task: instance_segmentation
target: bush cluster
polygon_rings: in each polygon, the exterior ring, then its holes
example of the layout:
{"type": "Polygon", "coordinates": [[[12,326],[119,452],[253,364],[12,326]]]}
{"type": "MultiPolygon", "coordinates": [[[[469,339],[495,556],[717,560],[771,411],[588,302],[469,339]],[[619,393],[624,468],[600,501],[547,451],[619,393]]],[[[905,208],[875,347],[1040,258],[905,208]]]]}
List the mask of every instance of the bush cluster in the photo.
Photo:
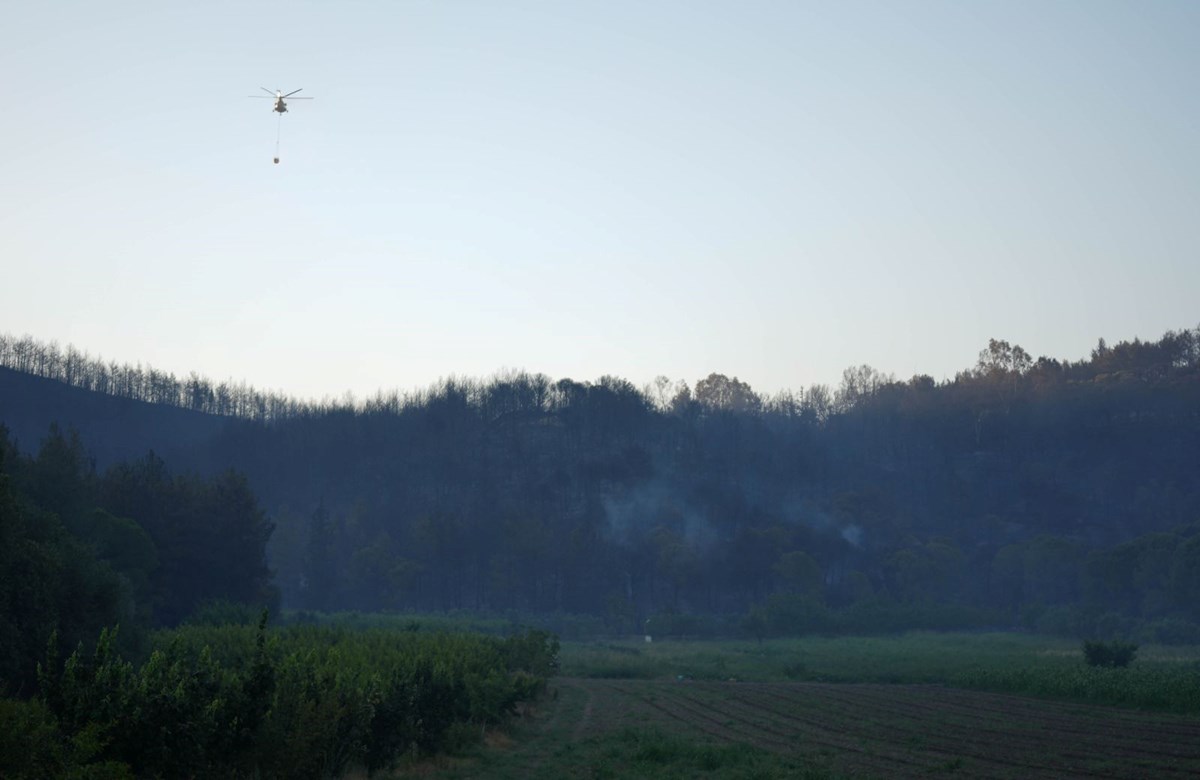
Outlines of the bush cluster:
{"type": "Polygon", "coordinates": [[[1111,668],[1124,668],[1129,666],[1135,658],[1138,648],[1138,644],[1116,640],[1109,642],[1091,640],[1083,642],[1083,650],[1086,661],[1091,666],[1111,668]]]}
{"type": "Polygon", "coordinates": [[[345,630],[301,625],[267,632],[264,619],[258,626],[187,626],[158,636],[158,647],[138,669],[115,651],[115,632],[104,631],[93,653],[78,650],[62,664],[50,656],[40,669],[40,696],[32,702],[6,702],[0,713],[0,729],[26,749],[2,753],[0,777],[72,776],[252,777],[273,778],[336,777],[356,766],[373,773],[407,757],[425,756],[450,748],[511,714],[517,703],[535,697],[555,667],[559,643],[552,635],[532,630],[512,637],[345,630]]]}

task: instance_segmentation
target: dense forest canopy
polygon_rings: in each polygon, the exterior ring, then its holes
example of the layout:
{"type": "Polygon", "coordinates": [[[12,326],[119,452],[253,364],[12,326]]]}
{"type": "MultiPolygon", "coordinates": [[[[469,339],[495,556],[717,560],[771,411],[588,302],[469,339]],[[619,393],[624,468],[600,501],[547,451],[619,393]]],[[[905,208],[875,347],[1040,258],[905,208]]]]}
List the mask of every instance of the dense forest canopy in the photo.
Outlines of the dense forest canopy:
{"type": "MultiPolygon", "coordinates": [[[[203,413],[215,420],[206,437],[171,455],[181,468],[213,475],[231,467],[244,474],[276,527],[270,541],[271,565],[286,605],[308,609],[481,609],[594,615],[613,630],[633,630],[651,616],[766,614],[779,631],[842,609],[934,605],[986,611],[989,620],[1088,620],[1193,621],[1200,601],[1200,476],[1200,329],[1171,331],[1156,341],[1100,342],[1089,357],[1075,362],[1029,355],[1022,347],[993,339],[974,366],[941,383],[922,375],[903,382],[865,365],[846,369],[840,385],[761,396],[743,381],[715,373],[693,384],[661,378],[643,389],[614,376],[587,383],[516,371],[487,380],[447,379],[421,392],[381,394],[367,401],[306,403],[247,387],[110,364],[30,339],[0,338],[0,364],[22,373],[4,375],[9,383],[35,375],[89,390],[203,413]]],[[[30,421],[0,398],[0,417],[11,426],[30,421]]],[[[64,425],[82,425],[65,402],[54,418],[64,425]]],[[[139,438],[147,448],[170,449],[143,429],[139,438]]],[[[113,504],[118,517],[136,504],[113,504]]]]}
{"type": "Polygon", "coordinates": [[[279,606],[266,563],[266,543],[273,529],[242,476],[229,470],[208,478],[175,473],[155,453],[97,471],[77,436],[52,425],[37,454],[19,453],[0,424],[0,777],[329,777],[376,771],[467,744],[464,735],[481,735],[538,695],[556,667],[558,641],[543,631],[519,631],[505,637],[390,629],[358,630],[302,624],[267,632],[268,614],[279,606]],[[250,604],[262,605],[256,630],[252,629],[250,604]]]}
{"type": "Polygon", "coordinates": [[[224,601],[272,605],[278,600],[266,561],[266,545],[273,528],[242,475],[227,470],[210,478],[173,473],[153,452],[135,462],[117,464],[100,474],[86,454],[79,438],[52,426],[37,455],[24,456],[13,449],[4,426],[0,425],[0,647],[0,681],[21,690],[32,685],[34,671],[52,635],[65,651],[81,640],[93,641],[102,628],[123,624],[127,641],[137,643],[141,627],[177,623],[205,603],[224,601]]]}

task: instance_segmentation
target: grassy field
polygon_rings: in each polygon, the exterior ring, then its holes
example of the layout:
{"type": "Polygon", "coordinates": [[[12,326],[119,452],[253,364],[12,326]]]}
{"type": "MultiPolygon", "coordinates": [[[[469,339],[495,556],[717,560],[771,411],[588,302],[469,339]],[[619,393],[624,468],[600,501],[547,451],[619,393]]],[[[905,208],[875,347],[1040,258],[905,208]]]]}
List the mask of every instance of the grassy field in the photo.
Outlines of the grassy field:
{"type": "Polygon", "coordinates": [[[1131,669],[1096,669],[1084,664],[1080,643],[1071,640],[1015,633],[936,633],[922,632],[890,637],[851,637],[748,641],[676,642],[613,641],[563,644],[561,655],[561,675],[571,678],[723,681],[792,681],[905,684],[935,684],[1104,704],[1200,714],[1200,648],[1142,646],[1131,669]]]}
{"type": "Polygon", "coordinates": [[[560,675],[538,706],[475,752],[422,768],[422,773],[444,778],[937,777],[1200,777],[1200,649],[1142,647],[1132,669],[1098,671],[1085,666],[1078,642],[1015,634],[912,634],[889,638],[839,638],[737,642],[679,642],[607,641],[563,644],[560,675]]]}

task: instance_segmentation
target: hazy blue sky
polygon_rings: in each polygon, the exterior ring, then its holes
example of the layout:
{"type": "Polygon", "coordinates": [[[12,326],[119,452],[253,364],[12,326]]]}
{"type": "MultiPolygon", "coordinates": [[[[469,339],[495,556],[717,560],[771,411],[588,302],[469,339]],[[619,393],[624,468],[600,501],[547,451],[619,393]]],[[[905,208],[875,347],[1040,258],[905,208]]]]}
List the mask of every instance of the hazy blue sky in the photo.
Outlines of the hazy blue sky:
{"type": "Polygon", "coordinates": [[[512,367],[584,381],[612,373],[642,384],[661,374],[693,381],[715,371],[738,376],[762,392],[839,381],[843,368],[864,362],[903,378],[922,372],[940,379],[972,364],[991,336],[1019,343],[1035,356],[1081,359],[1098,339],[1152,338],[1200,320],[1200,2],[624,2],[48,2],[7,1],[0,21],[0,331],[74,344],[106,359],[233,379],[306,397],[421,387],[449,374],[481,376],[512,367]],[[245,99],[261,86],[313,94],[282,119],[282,164],[272,165],[277,125],[270,102],[245,99]]]}

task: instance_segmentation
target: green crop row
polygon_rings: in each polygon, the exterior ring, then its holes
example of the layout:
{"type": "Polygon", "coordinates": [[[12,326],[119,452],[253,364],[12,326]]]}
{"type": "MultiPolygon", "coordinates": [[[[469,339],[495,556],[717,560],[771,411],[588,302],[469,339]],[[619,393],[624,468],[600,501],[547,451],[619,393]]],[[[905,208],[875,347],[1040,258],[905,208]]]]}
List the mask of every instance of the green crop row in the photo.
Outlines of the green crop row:
{"type": "Polygon", "coordinates": [[[252,777],[271,778],[336,777],[356,766],[370,773],[404,760],[438,753],[504,719],[518,703],[535,697],[555,668],[558,642],[550,634],[532,631],[506,638],[461,634],[437,634],[299,626],[268,631],[260,626],[191,626],[160,634],[148,660],[138,668],[116,654],[113,632],[104,632],[93,653],[78,651],[61,664],[51,656],[40,670],[40,696],[31,702],[6,702],[0,713],[1,742],[0,777],[72,776],[252,777]]]}
{"type": "Polygon", "coordinates": [[[959,687],[1102,704],[1191,714],[1200,713],[1200,667],[1162,664],[1147,664],[1124,668],[1096,667],[1077,662],[1069,664],[1031,666],[1019,668],[980,668],[957,675],[951,683],[959,687]]]}

